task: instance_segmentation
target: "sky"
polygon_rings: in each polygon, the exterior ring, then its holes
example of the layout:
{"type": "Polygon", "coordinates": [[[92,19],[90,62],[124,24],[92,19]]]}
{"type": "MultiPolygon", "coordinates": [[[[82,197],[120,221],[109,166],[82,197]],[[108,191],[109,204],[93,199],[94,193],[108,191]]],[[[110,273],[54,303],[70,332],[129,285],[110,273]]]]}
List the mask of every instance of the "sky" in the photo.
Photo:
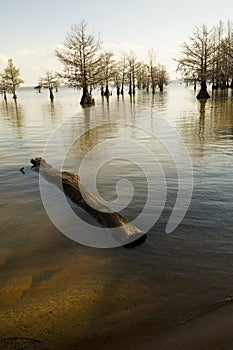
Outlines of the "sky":
{"type": "Polygon", "coordinates": [[[12,1],[1,1],[0,12],[0,74],[6,66],[8,58],[12,58],[15,66],[20,69],[21,77],[25,81],[24,86],[36,86],[40,77],[45,75],[47,70],[58,71],[62,68],[54,53],[55,49],[64,42],[65,37],[70,30],[72,24],[78,24],[83,18],[87,23],[89,32],[96,35],[100,34],[106,50],[111,50],[117,52],[125,52],[134,51],[138,58],[146,61],[148,49],[155,49],[158,63],[165,65],[172,80],[176,78],[176,64],[173,58],[178,58],[181,50],[181,44],[191,36],[195,26],[206,24],[211,27],[218,24],[221,19],[225,24],[229,19],[233,21],[233,0],[194,0],[110,0],[89,0],[85,1],[75,0],[10,0],[12,1]]]}

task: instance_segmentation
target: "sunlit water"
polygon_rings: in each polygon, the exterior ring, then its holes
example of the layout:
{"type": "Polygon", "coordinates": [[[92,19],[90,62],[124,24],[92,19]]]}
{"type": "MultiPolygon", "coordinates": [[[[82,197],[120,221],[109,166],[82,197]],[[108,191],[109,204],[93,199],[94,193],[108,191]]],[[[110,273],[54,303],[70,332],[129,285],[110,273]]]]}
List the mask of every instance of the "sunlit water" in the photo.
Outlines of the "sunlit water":
{"type": "MultiPolygon", "coordinates": [[[[79,104],[79,92],[65,87],[56,93],[53,105],[49,101],[47,90],[40,94],[29,88],[19,89],[17,107],[9,97],[8,104],[0,100],[0,183],[1,187],[0,206],[1,213],[0,222],[0,337],[34,337],[44,342],[68,334],[72,328],[83,347],[88,343],[87,338],[98,338],[121,334],[134,335],[144,329],[155,334],[211,309],[233,293],[233,243],[232,236],[233,218],[232,213],[233,191],[232,183],[233,169],[233,101],[231,92],[217,92],[215,97],[201,103],[195,97],[194,91],[177,83],[171,83],[163,93],[156,92],[155,96],[141,92],[132,99],[128,96],[118,98],[113,94],[108,101],[96,95],[96,106],[82,110],[79,104]],[[167,188],[166,203],[162,214],[148,234],[147,242],[131,251],[124,248],[108,249],[97,249],[84,246],[70,240],[61,233],[50,221],[41,202],[37,172],[32,172],[28,161],[33,157],[40,156],[49,137],[61,122],[69,119],[68,130],[60,131],[60,140],[53,144],[53,152],[62,145],[69,146],[76,130],[88,128],[70,148],[64,164],[64,169],[77,173],[82,159],[93,147],[106,140],[112,140],[112,146],[120,138],[127,138],[141,143],[155,154],[165,173],[167,188]],[[153,136],[159,118],[166,118],[183,139],[192,159],[194,176],[194,189],[190,206],[181,224],[170,234],[165,234],[165,227],[174,206],[177,195],[178,184],[176,167],[169,153],[153,136]],[[25,176],[18,170],[24,166],[25,176]]],[[[134,187],[134,197],[122,214],[130,220],[136,217],[145,204],[148,190],[145,176],[138,166],[118,157],[121,150],[118,142],[115,152],[115,160],[104,165],[99,171],[97,180],[99,193],[107,200],[116,199],[116,184],[122,177],[131,181],[134,187]]],[[[96,160],[90,156],[86,181],[94,170],[96,160]]],[[[138,155],[138,162],[147,163],[149,158],[143,153],[138,155]]],[[[104,145],[101,152],[108,154],[108,146],[104,145]]]]}

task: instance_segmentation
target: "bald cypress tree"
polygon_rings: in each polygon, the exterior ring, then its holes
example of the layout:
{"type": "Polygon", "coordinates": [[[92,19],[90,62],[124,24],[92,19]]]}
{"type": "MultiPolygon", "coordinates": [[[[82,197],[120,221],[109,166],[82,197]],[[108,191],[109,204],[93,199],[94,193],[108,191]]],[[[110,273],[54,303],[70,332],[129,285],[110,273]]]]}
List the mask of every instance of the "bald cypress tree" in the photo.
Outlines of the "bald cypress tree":
{"type": "Polygon", "coordinates": [[[13,61],[14,60],[10,59],[9,58],[7,67],[4,69],[3,78],[4,81],[7,87],[7,91],[13,94],[13,99],[17,100],[16,89],[21,86],[19,85],[24,82],[20,77],[20,70],[14,66],[13,61]]]}
{"type": "Polygon", "coordinates": [[[199,81],[201,88],[197,96],[198,99],[210,97],[207,91],[207,81],[211,76],[214,57],[215,47],[213,39],[212,31],[208,29],[206,25],[202,25],[204,26],[198,27],[194,30],[193,35],[188,42],[184,42],[182,47],[181,56],[178,60],[178,65],[177,70],[180,71],[187,81],[188,77],[194,78],[193,77],[199,81]]]}
{"type": "Polygon", "coordinates": [[[93,86],[98,83],[99,75],[98,67],[99,65],[99,58],[98,53],[101,46],[101,42],[98,38],[96,39],[92,34],[88,34],[87,29],[87,23],[83,20],[77,25],[73,25],[70,32],[67,36],[61,49],[56,50],[56,55],[64,67],[64,71],[62,77],[66,80],[68,85],[83,89],[82,90],[82,95],[80,103],[82,106],[86,106],[94,104],[94,100],[91,94],[92,85],[93,86]]]}

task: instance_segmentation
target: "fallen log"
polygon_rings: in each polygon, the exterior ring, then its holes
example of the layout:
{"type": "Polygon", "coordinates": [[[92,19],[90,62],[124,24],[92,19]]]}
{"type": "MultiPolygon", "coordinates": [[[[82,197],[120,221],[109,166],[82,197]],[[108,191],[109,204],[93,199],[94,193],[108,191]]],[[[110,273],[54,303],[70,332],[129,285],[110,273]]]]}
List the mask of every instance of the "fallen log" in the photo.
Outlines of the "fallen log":
{"type": "Polygon", "coordinates": [[[55,185],[74,203],[83,209],[95,219],[102,227],[109,228],[121,227],[121,237],[119,237],[119,241],[123,238],[122,245],[128,248],[132,248],[143,243],[147,237],[140,229],[130,223],[117,212],[113,212],[98,198],[80,183],[78,175],[65,171],[60,171],[49,165],[42,157],[31,159],[32,167],[35,171],[39,171],[42,176],[49,182],[55,185]]]}

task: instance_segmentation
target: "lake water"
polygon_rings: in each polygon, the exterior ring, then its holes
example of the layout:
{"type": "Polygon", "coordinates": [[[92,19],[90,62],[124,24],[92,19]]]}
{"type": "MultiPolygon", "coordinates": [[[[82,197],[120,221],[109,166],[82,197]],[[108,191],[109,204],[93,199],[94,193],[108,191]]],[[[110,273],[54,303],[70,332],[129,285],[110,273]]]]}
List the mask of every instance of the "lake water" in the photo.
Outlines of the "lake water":
{"type": "MultiPolygon", "coordinates": [[[[79,105],[80,93],[72,89],[61,88],[51,105],[47,90],[40,94],[29,88],[19,88],[17,107],[9,96],[8,104],[0,100],[0,183],[1,187],[0,206],[0,338],[32,338],[41,342],[28,341],[28,348],[64,349],[61,344],[76,344],[81,349],[103,348],[101,344],[113,341],[122,349],[133,347],[135,337],[151,334],[159,335],[168,329],[213,309],[233,294],[233,243],[232,236],[233,218],[232,214],[233,192],[233,103],[232,92],[219,91],[205,103],[197,101],[193,90],[175,82],[162,93],[157,91],[155,95],[140,92],[132,99],[126,94],[124,99],[113,94],[108,101],[95,94],[96,106],[84,109],[79,105]],[[56,228],[50,220],[44,208],[40,195],[38,174],[32,171],[29,162],[31,158],[41,155],[51,133],[65,121],[66,128],[59,127],[59,139],[53,139],[47,153],[56,165],[60,160],[60,150],[68,148],[64,164],[64,169],[77,173],[83,157],[87,154],[86,181],[92,177],[97,160],[108,158],[109,153],[115,160],[104,165],[98,170],[97,185],[99,193],[107,200],[116,199],[116,184],[122,177],[130,180],[134,188],[134,197],[122,213],[128,220],[133,220],[141,211],[145,205],[148,193],[147,177],[139,166],[127,160],[128,153],[134,151],[134,145],[119,139],[127,139],[143,146],[140,151],[135,147],[139,164],[147,164],[149,175],[153,174],[153,166],[150,170],[150,154],[144,151],[148,148],[156,157],[164,173],[167,193],[161,215],[150,230],[145,243],[131,250],[120,247],[112,249],[99,249],[80,244],[69,239],[56,228]],[[191,203],[183,220],[172,233],[165,233],[165,228],[177,198],[178,184],[177,166],[171,156],[174,149],[168,149],[154,137],[163,118],[171,126],[165,134],[165,143],[172,141],[174,130],[181,136],[189,152],[192,161],[194,180],[191,203]],[[94,155],[88,152],[99,143],[102,148],[94,155]],[[18,171],[24,166],[25,175],[18,171]]],[[[5,348],[15,348],[9,340],[1,341],[5,348]]],[[[129,190],[126,182],[125,193],[125,200],[129,190]]],[[[181,159],[180,168],[185,167],[181,159]]]]}

